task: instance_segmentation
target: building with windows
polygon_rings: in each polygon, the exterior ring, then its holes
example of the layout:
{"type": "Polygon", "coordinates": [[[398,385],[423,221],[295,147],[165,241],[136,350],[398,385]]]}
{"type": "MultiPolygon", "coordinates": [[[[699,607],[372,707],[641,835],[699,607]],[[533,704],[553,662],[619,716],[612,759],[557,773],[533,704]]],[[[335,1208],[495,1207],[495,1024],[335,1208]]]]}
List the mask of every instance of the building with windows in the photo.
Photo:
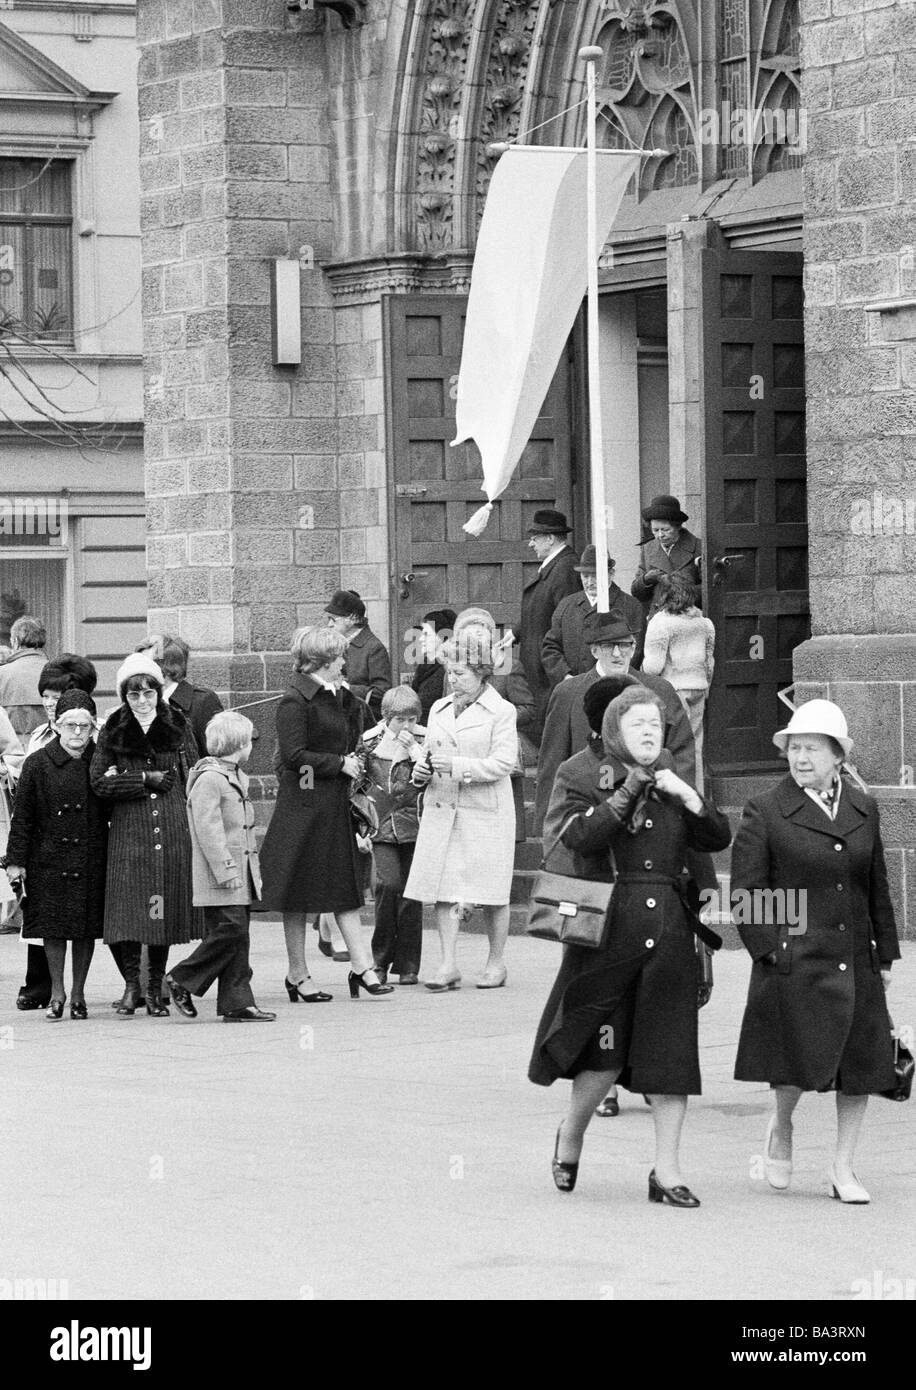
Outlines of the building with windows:
{"type": "Polygon", "coordinates": [[[635,567],[640,505],[660,491],[678,494],[705,546],[704,599],[719,633],[707,746],[720,779],[774,774],[772,732],[788,714],[779,692],[834,695],[849,712],[861,772],[883,799],[894,890],[913,931],[912,767],[916,764],[916,641],[909,597],[913,552],[905,505],[916,467],[916,155],[916,6],[904,0],[665,0],[228,0],[197,6],[147,0],[139,15],[149,593],[153,625],[178,628],[205,660],[209,682],[241,701],[262,699],[285,683],[287,638],[341,582],[361,591],[403,677],[410,626],[424,609],[484,602],[501,622],[513,618],[531,561],[525,530],[536,507],[561,506],[575,521],[574,543],[589,540],[582,334],[575,331],[517,475],[479,541],[460,529],[481,500],[474,448],[449,448],[468,279],[497,139],[584,142],[582,44],[601,45],[601,139],[668,153],[643,160],[601,258],[603,409],[612,551],[625,584],[635,567]],[[271,314],[300,314],[299,362],[274,362],[271,314]],[[270,298],[274,261],[299,262],[298,294],[270,298]]]}
{"type": "Polygon", "coordinates": [[[147,630],[142,437],[142,362],[135,22],[134,4],[76,0],[71,3],[18,2],[0,7],[0,643],[8,641],[10,623],[24,611],[42,618],[48,630],[48,652],[75,649],[97,662],[102,698],[112,693],[115,665],[147,630]]]}

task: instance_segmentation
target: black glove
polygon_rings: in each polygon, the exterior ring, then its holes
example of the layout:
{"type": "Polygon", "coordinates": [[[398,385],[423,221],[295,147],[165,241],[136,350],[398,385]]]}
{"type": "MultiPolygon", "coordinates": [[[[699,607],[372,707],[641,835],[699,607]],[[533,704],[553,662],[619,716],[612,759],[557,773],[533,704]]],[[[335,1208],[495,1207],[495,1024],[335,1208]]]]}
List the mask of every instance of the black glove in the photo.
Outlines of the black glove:
{"type": "Polygon", "coordinates": [[[654,782],[654,774],[638,766],[631,769],[623,783],[613,791],[611,795],[606,799],[606,803],[617,818],[623,821],[643,788],[654,782]]]}
{"type": "Polygon", "coordinates": [[[654,773],[643,767],[636,765],[629,771],[622,786],[634,800],[645,786],[655,781],[654,773]]]}

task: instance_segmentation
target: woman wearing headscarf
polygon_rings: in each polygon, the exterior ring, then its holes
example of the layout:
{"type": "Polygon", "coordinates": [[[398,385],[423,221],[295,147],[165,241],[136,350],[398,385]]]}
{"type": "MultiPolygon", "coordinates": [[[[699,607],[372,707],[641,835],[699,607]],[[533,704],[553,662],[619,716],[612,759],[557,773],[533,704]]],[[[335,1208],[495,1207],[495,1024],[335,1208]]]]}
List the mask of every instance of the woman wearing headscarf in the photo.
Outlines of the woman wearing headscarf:
{"type": "Polygon", "coordinates": [[[802,704],[772,740],[788,760],[789,773],[773,790],[748,802],[734,843],[731,868],[732,912],[745,946],[754,960],[736,1062],[735,1079],[771,1085],[776,1103],[764,1138],[764,1175],[771,1188],[788,1189],[792,1173],[792,1118],[804,1091],[836,1091],[837,1131],[835,1155],[829,1174],[830,1194],[844,1203],[865,1204],[871,1199],[853,1171],[854,1154],[869,1096],[894,1087],[893,1045],[885,995],[893,962],[900,954],[875,800],[841,772],[853,745],[842,710],[831,701],[816,699],[802,704]]]}
{"type": "Polygon", "coordinates": [[[125,979],[125,990],[116,1012],[122,1016],[133,1016],[140,1003],[140,966],[142,945],[148,945],[149,973],[146,997],[147,1014],[161,1018],[170,1012],[162,991],[169,947],[199,938],[202,928],[192,906],[191,847],[186,812],[185,789],[190,769],[197,760],[197,746],[190,726],[181,711],[171,707],[163,696],[165,679],[159,666],[144,654],[134,653],[118,669],[116,682],[121,704],[108,718],[99,735],[91,766],[92,789],[110,806],[110,829],[104,927],[105,944],[120,947],[117,959],[125,979]]]}
{"type": "Polygon", "coordinates": [[[696,1208],[700,1202],[683,1181],[679,1161],[679,1141],[689,1095],[701,1093],[697,1030],[697,980],[694,932],[708,935],[687,907],[682,886],[686,849],[713,851],[725,848],[731,838],[726,818],[674,773],[671,756],[662,747],[664,711],[659,699],[644,687],[631,686],[609,703],[602,724],[603,759],[599,764],[570,758],[558,771],[545,823],[544,840],[548,866],[584,879],[616,883],[603,948],[567,946],[537,1034],[528,1077],[537,1084],[549,1085],[558,1078],[573,1080],[570,1108],[557,1133],[552,1173],[558,1190],[569,1193],[575,1186],[584,1134],[599,1101],[614,1082],[651,1097],[657,1155],[648,1182],[649,1201],[696,1208]]]}
{"type": "Polygon", "coordinates": [[[84,987],[96,940],[102,934],[106,871],[107,809],[90,788],[90,765],[94,747],[96,708],[91,696],[76,688],[60,695],[56,706],[54,739],[26,758],[19,783],[7,852],[7,873],[23,883],[24,938],[42,940],[51,974],[51,994],[47,1017],[55,1022],[62,1018],[65,1000],[64,973],[67,943],[71,942],[72,972],[70,1015],[73,1020],[87,1018],[84,987]]]}

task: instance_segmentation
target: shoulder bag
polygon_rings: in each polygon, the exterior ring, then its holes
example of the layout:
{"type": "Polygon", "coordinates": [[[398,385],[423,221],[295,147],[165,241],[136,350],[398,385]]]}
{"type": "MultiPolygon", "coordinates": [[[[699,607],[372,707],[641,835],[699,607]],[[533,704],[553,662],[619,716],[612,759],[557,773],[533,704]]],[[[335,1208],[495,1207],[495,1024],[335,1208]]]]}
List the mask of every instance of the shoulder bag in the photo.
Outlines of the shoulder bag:
{"type": "MultiPolygon", "coordinates": [[[[595,949],[602,949],[606,941],[613,893],[615,884],[553,873],[543,866],[536,876],[530,897],[527,934],[538,938],[595,949]]],[[[557,846],[576,813],[563,826],[544,861],[545,866],[557,846]]],[[[614,869],[613,855],[609,848],[612,869],[614,869]]]]}

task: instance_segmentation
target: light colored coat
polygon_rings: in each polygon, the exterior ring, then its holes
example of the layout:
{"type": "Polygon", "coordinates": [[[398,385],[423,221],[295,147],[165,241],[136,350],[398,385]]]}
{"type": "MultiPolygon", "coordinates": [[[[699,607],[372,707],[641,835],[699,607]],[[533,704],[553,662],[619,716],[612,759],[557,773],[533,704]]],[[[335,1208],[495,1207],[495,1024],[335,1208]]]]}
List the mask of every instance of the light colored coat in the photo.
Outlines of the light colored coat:
{"type": "Polygon", "coordinates": [[[416,850],[404,897],[425,902],[461,902],[484,905],[509,904],[514,861],[515,817],[510,775],[516,764],[518,749],[515,709],[488,684],[475,702],[455,718],[452,695],[434,703],[429,715],[426,744],[433,754],[453,757],[452,776],[434,774],[425,791],[416,850]]]}
{"type": "Polygon", "coordinates": [[[192,847],[193,902],[195,906],[245,905],[261,895],[261,877],[255,830],[255,816],[248,794],[248,777],[235,764],[217,757],[207,757],[196,764],[189,777],[187,811],[192,847]],[[241,879],[241,886],[229,889],[228,882],[241,879]]]}

